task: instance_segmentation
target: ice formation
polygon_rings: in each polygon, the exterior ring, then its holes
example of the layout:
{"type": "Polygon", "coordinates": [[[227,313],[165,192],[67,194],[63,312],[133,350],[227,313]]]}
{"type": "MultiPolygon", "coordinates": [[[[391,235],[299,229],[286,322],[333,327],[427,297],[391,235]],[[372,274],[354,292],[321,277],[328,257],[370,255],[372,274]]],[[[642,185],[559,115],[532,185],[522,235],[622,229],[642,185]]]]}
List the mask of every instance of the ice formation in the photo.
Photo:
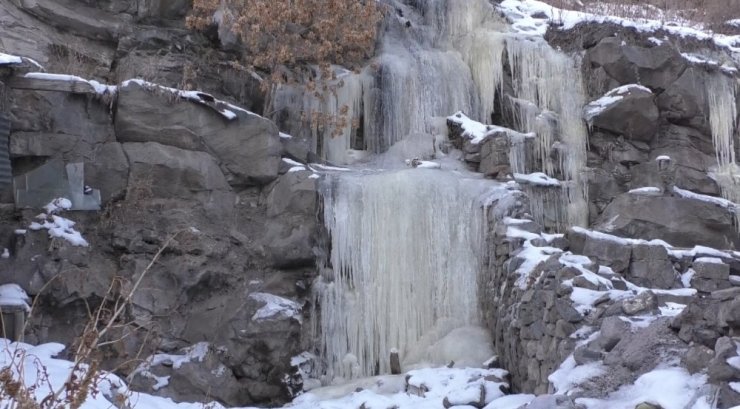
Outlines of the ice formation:
{"type": "MultiPolygon", "coordinates": [[[[479,263],[479,249],[483,242],[483,220],[482,202],[478,200],[491,182],[457,177],[450,172],[421,169],[374,174],[348,173],[337,175],[323,187],[324,218],[331,240],[331,252],[321,276],[315,286],[319,318],[313,323],[320,341],[319,351],[326,365],[328,378],[351,378],[389,372],[388,358],[392,348],[398,349],[402,358],[408,356],[425,334],[437,332],[442,336],[454,328],[478,323],[477,278],[479,263]]],[[[434,344],[425,338],[424,345],[434,344]]]]}
{"type": "MultiPolygon", "coordinates": [[[[731,202],[740,203],[740,169],[737,164],[736,157],[737,107],[736,103],[737,85],[737,79],[719,73],[708,76],[706,83],[706,93],[709,104],[711,132],[717,161],[717,170],[715,174],[715,179],[720,187],[723,197],[731,202]]],[[[735,225],[740,227],[740,217],[736,207],[735,212],[735,225]]]]}

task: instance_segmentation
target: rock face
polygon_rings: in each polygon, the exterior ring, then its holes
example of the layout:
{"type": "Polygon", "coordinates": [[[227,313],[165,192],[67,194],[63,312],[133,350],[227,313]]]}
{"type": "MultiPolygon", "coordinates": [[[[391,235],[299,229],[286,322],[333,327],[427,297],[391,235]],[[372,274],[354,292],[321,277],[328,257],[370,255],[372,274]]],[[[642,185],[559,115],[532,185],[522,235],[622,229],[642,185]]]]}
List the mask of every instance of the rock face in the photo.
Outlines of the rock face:
{"type": "Polygon", "coordinates": [[[634,84],[630,84],[615,89],[609,92],[602,98],[586,106],[586,118],[591,126],[612,132],[618,135],[622,135],[625,139],[649,142],[657,135],[659,112],[654,100],[654,94],[647,88],[634,84]]]}
{"type": "MultiPolygon", "coordinates": [[[[276,126],[267,119],[193,92],[198,98],[173,98],[174,92],[153,85],[160,93],[131,81],[110,104],[96,99],[56,92],[17,90],[9,91],[13,169],[20,175],[49,160],[84,163],[84,184],[100,189],[103,211],[66,214],[90,245],[84,248],[40,232],[14,233],[28,228],[38,211],[31,209],[1,214],[1,248],[8,248],[9,258],[2,258],[4,279],[16,282],[38,298],[38,308],[25,339],[35,343],[54,341],[73,344],[78,329],[57,322],[85,322],[87,307],[97,308],[115,279],[124,294],[143,272],[147,272],[133,297],[122,333],[130,334],[107,348],[106,367],[113,368],[139,354],[175,353],[207,340],[210,352],[203,360],[188,362],[181,370],[159,366],[150,371],[153,376],[170,376],[168,387],[151,389],[158,383],[145,376],[134,383],[143,390],[180,400],[219,401],[232,406],[281,403],[291,396],[284,377],[294,374],[289,361],[302,350],[303,307],[314,269],[318,174],[308,170],[279,174],[282,147],[276,126]],[[213,383],[223,385],[219,392],[208,391],[213,383]],[[163,253],[147,268],[159,250],[163,253]]],[[[13,201],[13,196],[3,191],[0,202],[13,201]]],[[[124,365],[124,375],[136,369],[124,365]]]]}
{"type": "Polygon", "coordinates": [[[278,169],[281,153],[281,145],[277,128],[274,123],[259,116],[235,109],[231,111],[236,115],[236,120],[231,120],[212,110],[204,109],[196,104],[184,102],[170,91],[159,88],[146,87],[134,82],[120,88],[115,119],[116,135],[121,142],[155,142],[184,149],[209,152],[216,156],[228,173],[231,185],[266,184],[277,178],[278,169]]]}
{"type": "Polygon", "coordinates": [[[660,239],[675,245],[690,247],[698,244],[716,248],[737,248],[740,244],[740,240],[734,227],[731,212],[726,208],[713,203],[695,199],[667,196],[648,196],[627,193],[619,196],[606,208],[596,223],[598,229],[606,232],[629,237],[638,237],[646,239],[660,239]]]}
{"type": "Polygon", "coordinates": [[[650,48],[641,47],[624,43],[622,39],[615,37],[608,37],[603,39],[595,46],[587,51],[585,60],[594,67],[602,67],[608,75],[622,84],[640,83],[654,90],[664,90],[684,73],[687,64],[683,57],[673,48],[667,44],[650,48]]]}

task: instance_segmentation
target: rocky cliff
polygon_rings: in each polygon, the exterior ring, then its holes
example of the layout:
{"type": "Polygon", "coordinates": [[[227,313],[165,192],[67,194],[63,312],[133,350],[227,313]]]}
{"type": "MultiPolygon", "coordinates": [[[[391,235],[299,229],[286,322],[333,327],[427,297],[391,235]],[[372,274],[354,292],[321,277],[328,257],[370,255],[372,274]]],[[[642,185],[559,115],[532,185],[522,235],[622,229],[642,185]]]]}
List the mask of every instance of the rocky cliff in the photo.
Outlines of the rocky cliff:
{"type": "MultiPolygon", "coordinates": [[[[719,408],[738,405],[736,356],[740,323],[740,240],[737,224],[738,188],[727,169],[740,153],[736,54],[709,41],[681,38],[668,30],[645,33],[619,24],[587,23],[561,31],[553,23],[541,43],[517,35],[495,36],[490,23],[456,54],[445,47],[462,37],[443,16],[448,5],[391,2],[396,10],[383,24],[381,55],[358,76],[351,76],[323,108],[330,111],[349,101],[362,131],[348,130],[338,138],[322,138],[299,120],[307,95],[297,86],[283,87],[276,99],[283,110],[271,120],[258,115],[264,104],[258,76],[231,63],[239,54],[218,42],[218,35],[195,35],[182,26],[189,2],[178,0],[98,1],[0,0],[0,54],[23,56],[0,61],[0,143],[6,123],[13,182],[0,188],[0,284],[19,284],[34,300],[25,342],[74,344],[91,310],[112,303],[111,294],[125,293],[146,272],[121,321],[100,352],[104,368],[128,377],[133,388],[183,401],[217,401],[226,405],[281,404],[316,383],[322,365],[316,345],[318,312],[314,280],[332,270],[349,275],[326,256],[339,247],[328,231],[325,207],[343,172],[324,159],[347,163],[391,149],[377,168],[409,158],[409,165],[476,172],[509,193],[484,203],[483,243],[476,277],[480,317],[492,338],[497,364],[509,371],[508,390],[543,395],[569,392],[556,407],[574,407],[574,399],[602,399],[666,365],[706,380],[694,401],[711,395],[719,408]],[[481,64],[475,46],[485,46],[498,66],[481,64]],[[484,83],[477,66],[498,71],[497,84],[484,83]],[[461,83],[490,91],[489,99],[457,88],[461,83]],[[439,65],[450,81],[436,83],[439,65]],[[427,39],[433,27],[446,34],[427,39]],[[412,103],[410,95],[435,101],[412,103]],[[57,197],[70,201],[43,207],[57,197]],[[405,50],[424,45],[418,55],[405,50]]],[[[485,11],[497,30],[529,21],[547,25],[541,11],[485,11]]],[[[433,197],[430,206],[397,207],[411,219],[426,208],[430,226],[440,213],[433,197]]],[[[355,223],[376,219],[383,205],[366,199],[368,215],[355,223]]],[[[374,243],[395,243],[387,238],[373,237],[374,243]]],[[[457,403],[483,407],[484,400],[457,403]]]]}

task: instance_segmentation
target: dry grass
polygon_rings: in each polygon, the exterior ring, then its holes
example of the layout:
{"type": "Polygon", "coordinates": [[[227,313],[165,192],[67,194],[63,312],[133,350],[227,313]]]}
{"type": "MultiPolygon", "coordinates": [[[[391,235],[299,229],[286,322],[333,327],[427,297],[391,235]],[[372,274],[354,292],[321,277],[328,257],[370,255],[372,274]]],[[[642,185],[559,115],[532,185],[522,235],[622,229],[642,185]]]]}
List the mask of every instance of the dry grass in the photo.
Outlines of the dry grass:
{"type": "Polygon", "coordinates": [[[699,26],[705,29],[728,34],[740,34],[740,28],[725,24],[729,19],[740,18],[740,0],[542,0],[552,6],[565,9],[583,11],[603,15],[612,15],[627,18],[639,18],[699,26]]]}

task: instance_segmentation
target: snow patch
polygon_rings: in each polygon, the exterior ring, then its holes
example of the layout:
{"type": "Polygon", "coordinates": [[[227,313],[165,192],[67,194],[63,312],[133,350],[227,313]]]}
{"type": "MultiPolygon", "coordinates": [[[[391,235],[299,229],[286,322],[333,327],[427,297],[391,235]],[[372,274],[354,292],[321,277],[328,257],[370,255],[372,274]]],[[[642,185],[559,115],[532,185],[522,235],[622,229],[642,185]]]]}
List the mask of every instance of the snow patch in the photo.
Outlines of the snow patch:
{"type": "Polygon", "coordinates": [[[271,294],[270,293],[251,293],[248,297],[264,304],[252,317],[252,321],[261,321],[273,319],[288,319],[292,318],[302,323],[302,317],[301,313],[302,307],[297,303],[291,300],[271,294]]]}
{"type": "Polygon", "coordinates": [[[24,290],[18,284],[5,284],[0,286],[0,306],[16,306],[23,307],[25,310],[30,312],[30,307],[29,305],[30,299],[24,290]]]}

